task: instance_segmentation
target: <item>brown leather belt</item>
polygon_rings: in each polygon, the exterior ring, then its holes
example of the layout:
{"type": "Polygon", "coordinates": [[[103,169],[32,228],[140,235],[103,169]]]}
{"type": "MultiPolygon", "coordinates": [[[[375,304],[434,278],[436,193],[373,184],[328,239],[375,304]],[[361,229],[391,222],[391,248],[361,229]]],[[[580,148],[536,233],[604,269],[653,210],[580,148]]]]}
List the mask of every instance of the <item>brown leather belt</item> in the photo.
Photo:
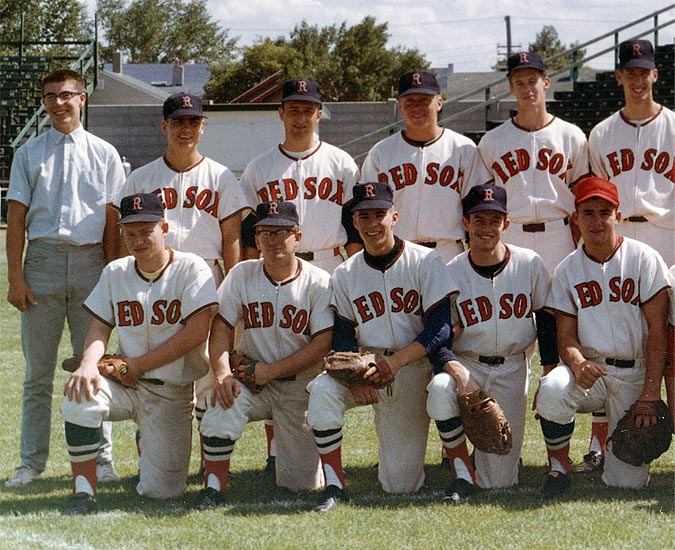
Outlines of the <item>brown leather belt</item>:
{"type": "Polygon", "coordinates": [[[479,362],[493,366],[502,365],[505,361],[505,357],[499,356],[479,356],[478,359],[479,362]]]}
{"type": "Polygon", "coordinates": [[[641,223],[648,222],[648,220],[643,216],[631,216],[627,218],[626,217],[626,221],[637,223],[641,223]]]}
{"type": "Polygon", "coordinates": [[[607,365],[614,366],[620,368],[631,368],[635,366],[635,360],[623,360],[612,358],[605,358],[605,362],[607,365]]]}
{"type": "MultiPolygon", "coordinates": [[[[531,233],[538,232],[545,232],[547,223],[542,222],[540,223],[534,223],[522,224],[522,231],[531,233]]],[[[567,226],[569,223],[569,218],[566,216],[563,220],[564,225],[567,226]]],[[[547,222],[550,224],[555,222],[547,222]]]]}

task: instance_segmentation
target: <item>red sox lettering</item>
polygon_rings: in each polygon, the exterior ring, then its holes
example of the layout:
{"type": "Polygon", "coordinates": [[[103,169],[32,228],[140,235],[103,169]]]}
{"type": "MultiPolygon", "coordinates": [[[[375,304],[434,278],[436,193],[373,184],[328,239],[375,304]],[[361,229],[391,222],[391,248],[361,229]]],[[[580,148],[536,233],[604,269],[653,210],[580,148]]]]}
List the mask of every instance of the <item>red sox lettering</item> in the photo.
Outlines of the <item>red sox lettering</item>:
{"type": "MultiPolygon", "coordinates": [[[[153,303],[150,311],[152,314],[150,321],[151,325],[175,324],[181,321],[181,303],[178,299],[170,302],[166,300],[158,300],[153,303]]],[[[146,313],[141,302],[135,301],[121,301],[116,304],[117,314],[117,327],[140,326],[144,323],[146,313]]]]}
{"type": "MultiPolygon", "coordinates": [[[[665,151],[660,152],[653,148],[646,150],[639,168],[645,171],[653,171],[663,176],[675,184],[675,158],[669,152],[665,151]]],[[[635,161],[634,152],[630,149],[622,149],[607,154],[607,158],[611,172],[611,177],[615,177],[624,172],[632,170],[635,165],[635,161]]]]}
{"type": "MultiPolygon", "coordinates": [[[[460,194],[463,176],[463,172],[459,169],[451,165],[446,165],[442,166],[438,163],[433,162],[426,165],[426,175],[423,182],[426,185],[433,185],[438,184],[442,187],[448,187],[460,194]]],[[[418,171],[415,165],[407,163],[390,168],[387,172],[381,172],[378,176],[378,180],[382,182],[387,182],[394,186],[394,190],[400,190],[416,184],[418,180],[418,171]]]]}
{"type": "Polygon", "coordinates": [[[311,200],[317,197],[321,200],[327,200],[341,206],[343,205],[344,189],[344,185],[342,181],[326,177],[320,179],[317,177],[310,177],[302,181],[300,185],[293,178],[287,178],[266,182],[264,187],[256,191],[258,197],[260,202],[277,201],[290,201],[295,200],[298,196],[298,191],[301,190],[302,198],[306,200],[311,200]]]}
{"type": "MultiPolygon", "coordinates": [[[[207,213],[216,218],[218,217],[219,192],[209,189],[205,189],[199,190],[198,186],[191,186],[186,189],[184,199],[182,203],[182,208],[194,208],[207,213]]],[[[161,198],[164,208],[170,210],[174,209],[178,206],[179,200],[178,192],[175,188],[169,187],[154,189],[152,192],[161,198]]]]}
{"type": "MultiPolygon", "coordinates": [[[[608,298],[610,302],[622,302],[636,306],[640,306],[640,299],[638,286],[635,280],[631,278],[626,279],[622,281],[619,277],[614,277],[609,282],[609,296],[608,298]]],[[[594,280],[588,282],[580,283],[574,286],[579,299],[581,308],[595,307],[601,304],[603,300],[603,290],[600,284],[594,280]]]]}
{"type": "MultiPolygon", "coordinates": [[[[464,321],[466,327],[472,326],[480,322],[488,321],[493,318],[494,311],[492,302],[487,296],[480,296],[457,303],[464,321]]],[[[520,293],[516,295],[509,293],[501,296],[498,301],[499,305],[498,319],[503,319],[532,317],[531,302],[531,296],[520,293]]]]}
{"type": "MultiPolygon", "coordinates": [[[[391,289],[389,297],[389,305],[391,313],[399,313],[421,315],[422,311],[420,294],[415,290],[410,290],[406,291],[400,287],[391,289]]],[[[365,323],[385,314],[386,310],[386,304],[385,297],[378,291],[354,299],[353,302],[360,318],[360,323],[365,323]]]]}
{"type": "MultiPolygon", "coordinates": [[[[247,304],[242,304],[244,330],[259,328],[268,328],[273,326],[275,322],[275,313],[273,304],[270,302],[255,302],[247,304]]],[[[290,329],[294,334],[310,335],[309,320],[310,322],[309,313],[306,309],[298,308],[293,305],[287,305],[282,308],[280,317],[278,323],[278,328],[285,329],[290,329]]]]}
{"type": "MultiPolygon", "coordinates": [[[[521,172],[529,170],[532,162],[528,151],[524,149],[517,149],[508,152],[501,156],[498,161],[493,162],[491,169],[500,179],[502,183],[506,183],[509,179],[514,177],[521,172]]],[[[537,152],[535,169],[543,172],[548,171],[551,175],[556,175],[565,182],[567,173],[572,166],[570,162],[560,153],[555,153],[549,148],[542,148],[537,152]]]]}

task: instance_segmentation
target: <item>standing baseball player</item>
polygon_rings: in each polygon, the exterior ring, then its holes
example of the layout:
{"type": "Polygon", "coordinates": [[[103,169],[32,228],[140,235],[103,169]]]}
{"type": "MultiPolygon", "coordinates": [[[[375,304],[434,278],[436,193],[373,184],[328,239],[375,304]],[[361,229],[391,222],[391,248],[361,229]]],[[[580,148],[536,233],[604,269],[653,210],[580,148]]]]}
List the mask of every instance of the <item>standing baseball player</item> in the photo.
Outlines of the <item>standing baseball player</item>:
{"type": "Polygon", "coordinates": [[[379,479],[385,492],[392,493],[416,492],[424,482],[424,465],[429,419],[425,411],[426,388],[431,376],[431,367],[425,355],[448,339],[451,333],[448,273],[441,257],[429,248],[414,244],[394,236],[394,227],[399,217],[393,205],[393,189],[386,181],[355,185],[351,208],[354,224],[364,243],[364,250],[337,267],[332,277],[333,291],[332,306],[335,313],[332,348],[336,351],[366,350],[380,354],[386,368],[369,369],[363,384],[348,384],[324,373],[307,386],[310,393],[307,421],[313,431],[326,479],[326,486],[316,511],[329,511],[346,498],[344,473],[342,467],[342,430],[346,410],[361,405],[373,405],[379,446],[379,479]],[[368,383],[381,385],[389,383],[384,389],[377,389],[368,383]]]}
{"type": "Polygon", "coordinates": [[[478,146],[483,161],[494,179],[494,183],[508,189],[510,230],[504,235],[504,242],[533,250],[542,257],[548,270],[552,272],[559,262],[575,249],[576,243],[569,220],[574,210],[574,197],[572,188],[576,181],[589,173],[587,145],[585,136],[579,128],[549,114],[546,109],[546,93],[550,84],[542,58],[536,52],[519,52],[509,57],[507,63],[510,92],[517,99],[517,115],[484,135],[478,146]]]}
{"type": "MultiPolygon", "coordinates": [[[[279,117],[284,126],[285,136],[283,143],[254,158],[247,166],[241,177],[241,185],[249,206],[254,209],[258,203],[270,201],[291,201],[297,206],[303,238],[297,252],[298,256],[330,272],[343,260],[339,248],[344,245],[349,256],[361,248],[351,230],[349,236],[343,224],[343,207],[351,195],[352,187],[359,178],[359,171],[353,159],[345,152],[320,140],[315,133],[322,115],[322,104],[318,83],[305,79],[294,79],[284,82],[279,117]]],[[[250,238],[244,235],[244,245],[254,246],[250,238]]]]}
{"type": "MultiPolygon", "coordinates": [[[[254,210],[260,202],[275,201],[291,201],[297,206],[303,238],[295,255],[331,273],[336,266],[343,261],[340,248],[343,244],[348,256],[362,249],[348,215],[343,220],[343,207],[351,196],[352,188],[359,177],[359,171],[353,159],[345,152],[319,139],[316,133],[322,114],[320,89],[317,83],[306,79],[292,79],[284,82],[279,116],[284,128],[284,142],[254,158],[248,165],[241,177],[241,185],[249,206],[254,210]]],[[[259,254],[254,237],[255,216],[247,216],[242,225],[242,241],[245,258],[257,258],[259,254]]],[[[272,419],[267,419],[265,424],[268,452],[268,460],[264,473],[271,474],[274,470],[275,443],[272,419]]]]}
{"type": "MultiPolygon", "coordinates": [[[[131,173],[123,189],[123,196],[138,193],[154,193],[162,199],[170,229],[165,243],[174,250],[194,253],[205,259],[212,271],[217,288],[224,278],[219,260],[222,260],[225,271],[229,271],[240,259],[240,225],[242,212],[247,209],[240,186],[233,173],[223,165],[200,154],[198,146],[206,126],[201,99],[197,96],[179,92],[166,99],[163,106],[162,132],[167,137],[167,150],[165,155],[131,173]]],[[[195,382],[196,399],[195,414],[199,424],[205,409],[205,402],[211,392],[213,380],[210,374],[195,382]]]]}
{"type": "Polygon", "coordinates": [[[370,151],[362,167],[362,181],[381,181],[389,183],[394,191],[394,207],[402,215],[395,232],[400,238],[433,248],[447,261],[463,251],[463,238],[461,198],[465,196],[469,188],[489,181],[490,177],[473,142],[468,138],[438,125],[438,116],[443,104],[438,81],[433,74],[421,70],[403,74],[399,79],[398,108],[405,121],[405,129],[379,142],[370,151]]]}
{"type": "Polygon", "coordinates": [[[622,208],[622,217],[617,229],[620,234],[646,243],[658,251],[669,266],[675,263],[675,113],[653,100],[653,86],[658,78],[658,70],[655,66],[653,45],[645,39],[623,41],[619,47],[619,65],[615,73],[616,80],[623,89],[625,105],[622,109],[597,125],[591,132],[589,138],[589,155],[593,173],[616,183],[622,208]]]}
{"type": "Polygon", "coordinates": [[[452,295],[454,324],[457,328],[450,353],[444,347],[438,352],[443,369],[435,369],[436,373],[428,387],[427,412],[436,423],[454,478],[442,501],[453,505],[475,492],[475,484],[484,489],[510,487],[518,483],[519,463],[524,436],[530,364],[526,351],[538,335],[545,373],[558,364],[554,316],[543,310],[550,287],[550,276],[541,257],[530,249],[504,244],[502,237],[510,225],[507,216],[507,193],[504,187],[488,184],[471,188],[463,203],[463,224],[471,241],[471,248],[447,263],[451,281],[457,286],[452,295]],[[490,454],[475,448],[475,473],[469,456],[457,395],[479,390],[493,397],[501,406],[512,430],[512,447],[507,455],[490,454]]]}
{"type": "MultiPolygon", "coordinates": [[[[8,301],[21,312],[22,347],[26,362],[21,433],[21,463],[13,477],[4,484],[8,487],[22,486],[40,478],[45,468],[49,452],[54,371],[65,320],[67,319],[73,352],[80,355],[90,319],[81,305],[97,282],[105,263],[117,258],[119,235],[116,225],[119,214],[114,207],[125,178],[120,156],[111,145],[84,130],[81,123],[81,110],[86,100],[85,83],[80,74],[68,69],[58,69],[48,74],[42,81],[43,96],[42,102],[51,120],[51,129],[17,149],[12,165],[9,184],[6,247],[8,270],[8,301]]],[[[119,480],[112,463],[110,423],[105,424],[106,437],[98,459],[98,472],[101,482],[119,480]]]]}
{"type": "Polygon", "coordinates": [[[277,453],[276,484],[291,490],[315,489],[323,485],[323,477],[312,435],[304,424],[308,398],[305,385],[320,372],[323,358],[330,348],[333,321],[330,309],[330,277],[328,273],[296,257],[295,250],[301,246],[302,233],[299,228],[299,218],[295,205],[289,201],[270,201],[257,205],[256,241],[263,259],[245,261],[237,265],[226,277],[219,290],[220,310],[213,324],[209,345],[209,350],[216,383],[201,425],[205,454],[205,487],[197,497],[196,508],[215,506],[224,503],[232,452],[248,422],[274,417],[277,453]],[[234,355],[230,343],[236,325],[242,326],[234,355]],[[237,379],[248,381],[242,385],[237,379]]]}
{"type": "MultiPolygon", "coordinates": [[[[617,234],[616,227],[621,221],[619,193],[613,182],[597,177],[580,180],[575,189],[575,217],[585,244],[559,264],[554,273],[547,306],[555,312],[560,356],[563,363],[541,378],[537,408],[548,453],[549,469],[542,495],[544,499],[557,498],[568,490],[571,484],[568,459],[569,443],[574,427],[574,412],[589,412],[605,407],[611,431],[628,408],[637,400],[647,405],[660,399],[666,344],[666,328],[669,284],[666,266],[658,253],[646,244],[617,234]]],[[[639,488],[647,485],[650,465],[634,466],[618,460],[608,445],[602,478],[608,486],[639,488]]],[[[648,425],[656,422],[655,416],[646,415],[638,420],[648,425]]]]}
{"type": "Polygon", "coordinates": [[[108,264],[84,305],[93,318],[86,340],[82,363],[65,384],[62,412],[74,483],[74,493],[63,513],[67,515],[87,514],[97,510],[96,495],[95,460],[102,419],[115,421],[133,419],[140,430],[143,448],[140,458],[138,493],[147,497],[163,499],[179,496],[185,489],[190,460],[193,381],[204,375],[187,356],[202,352],[217,303],[217,294],[209,266],[199,256],[172,250],[164,245],[169,228],[159,196],[150,193],[127,196],[121,202],[121,233],[126,249],[132,254],[108,264]],[[117,329],[120,353],[126,362],[127,371],[121,375],[121,384],[99,375],[96,362],[105,353],[113,327],[117,329]]]}

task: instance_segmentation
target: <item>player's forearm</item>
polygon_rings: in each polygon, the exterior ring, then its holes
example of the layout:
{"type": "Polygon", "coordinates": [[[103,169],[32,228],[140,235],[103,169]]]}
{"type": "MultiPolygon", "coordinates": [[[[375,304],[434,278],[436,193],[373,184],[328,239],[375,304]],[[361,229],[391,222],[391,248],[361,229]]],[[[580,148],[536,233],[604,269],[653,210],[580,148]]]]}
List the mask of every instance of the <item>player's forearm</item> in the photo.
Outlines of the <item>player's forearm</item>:
{"type": "Polygon", "coordinates": [[[240,217],[236,215],[228,219],[221,222],[222,252],[222,256],[225,272],[227,273],[240,261],[241,251],[241,244],[240,239],[241,235],[240,226],[240,217]]]}
{"type": "Polygon", "coordinates": [[[102,240],[105,258],[108,263],[120,257],[120,232],[117,223],[120,217],[119,213],[110,203],[106,205],[106,217],[104,231],[102,240]]]}
{"type": "Polygon", "coordinates": [[[176,333],[164,342],[152,350],[138,357],[134,358],[134,362],[143,373],[153,370],[178,359],[200,344],[206,341],[208,335],[211,322],[212,310],[203,310],[189,319],[183,327],[179,329],[176,333]]]}
{"type": "Polygon", "coordinates": [[[231,350],[231,340],[230,335],[232,331],[219,317],[215,317],[212,322],[208,346],[211,368],[215,378],[220,381],[224,377],[232,374],[229,363],[229,354],[231,350]]]}
{"type": "Polygon", "coordinates": [[[414,341],[409,344],[386,359],[392,370],[395,373],[401,368],[426,356],[427,352],[424,346],[422,346],[418,341],[414,341]]]}
{"type": "Polygon", "coordinates": [[[653,329],[649,331],[647,338],[646,370],[642,393],[640,397],[641,400],[657,400],[661,399],[661,386],[665,361],[665,351],[667,346],[666,339],[667,340],[665,326],[662,330],[658,329],[653,329]]]}
{"type": "MultiPolygon", "coordinates": [[[[270,380],[298,374],[320,363],[330,350],[332,335],[332,330],[327,330],[317,335],[306,345],[292,354],[278,361],[266,364],[261,370],[265,371],[264,377],[270,380]]],[[[260,371],[256,367],[256,381],[259,377],[260,371]]]]}
{"type": "Polygon", "coordinates": [[[112,328],[95,318],[94,318],[85,337],[83,345],[83,352],[82,363],[88,363],[95,364],[106,352],[112,328]]]}
{"type": "Polygon", "coordinates": [[[467,368],[458,361],[449,361],[444,365],[443,370],[452,376],[456,385],[456,390],[458,394],[468,393],[480,389],[477,383],[467,368]]]}
{"type": "Polygon", "coordinates": [[[6,254],[8,266],[8,280],[10,284],[23,280],[23,254],[25,246],[25,220],[27,209],[24,205],[15,201],[10,201],[7,216],[6,241],[6,254]]]}

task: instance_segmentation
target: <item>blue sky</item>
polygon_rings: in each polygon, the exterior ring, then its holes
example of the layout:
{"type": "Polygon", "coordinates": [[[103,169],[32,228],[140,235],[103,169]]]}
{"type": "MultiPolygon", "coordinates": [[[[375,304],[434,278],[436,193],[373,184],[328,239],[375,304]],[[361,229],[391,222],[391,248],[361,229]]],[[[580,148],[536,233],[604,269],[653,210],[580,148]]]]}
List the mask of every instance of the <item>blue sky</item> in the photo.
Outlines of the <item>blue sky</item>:
{"type": "MultiPolygon", "coordinates": [[[[240,37],[239,45],[250,45],[260,36],[287,36],[294,26],[305,19],[309,24],[323,26],[345,22],[351,26],[370,14],[379,23],[387,22],[390,35],[389,47],[418,48],[436,67],[454,64],[455,71],[487,71],[498,60],[498,45],[506,45],[505,15],[511,17],[512,43],[525,49],[544,25],[554,25],[565,45],[577,40],[584,42],[659,9],[673,4],[672,0],[652,0],[642,3],[626,0],[603,1],[583,0],[536,1],[529,6],[523,1],[497,0],[385,0],[381,1],[347,0],[211,0],[207,2],[212,17],[228,29],[230,37],[240,37]]],[[[591,63],[596,68],[613,69],[613,58],[606,56],[591,63]]],[[[659,42],[674,41],[675,24],[660,33],[659,42]]],[[[675,18],[675,8],[662,16],[663,21],[675,18]]],[[[628,38],[638,32],[625,31],[619,39],[628,38]]],[[[92,12],[96,0],[86,0],[92,12]]],[[[612,42],[608,40],[603,47],[609,47],[612,42]]]]}

